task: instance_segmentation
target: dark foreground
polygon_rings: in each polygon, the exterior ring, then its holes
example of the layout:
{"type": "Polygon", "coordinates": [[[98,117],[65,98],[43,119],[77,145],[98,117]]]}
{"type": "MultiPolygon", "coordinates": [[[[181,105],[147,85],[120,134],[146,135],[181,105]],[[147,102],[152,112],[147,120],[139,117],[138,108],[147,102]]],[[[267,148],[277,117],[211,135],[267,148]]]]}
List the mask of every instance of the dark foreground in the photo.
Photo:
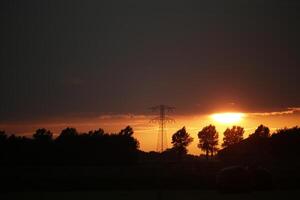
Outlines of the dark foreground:
{"type": "Polygon", "coordinates": [[[156,190],[102,190],[100,191],[81,191],[59,192],[19,192],[0,194],[0,200],[13,199],[19,199],[42,200],[61,200],[68,199],[77,200],[82,199],[86,200],[101,199],[143,200],[165,200],[169,199],[176,200],[194,200],[199,199],[222,200],[231,199],[229,200],[241,199],[245,200],[250,199],[260,200],[273,199],[279,199],[290,198],[294,197],[296,200],[300,195],[300,190],[279,190],[264,192],[254,192],[246,194],[222,194],[217,192],[213,190],[163,190],[161,193],[156,190]]]}
{"type": "Polygon", "coordinates": [[[168,151],[161,153],[150,152],[146,153],[137,150],[137,144],[132,135],[132,130],[127,127],[118,134],[112,135],[107,135],[94,132],[76,137],[71,128],[66,130],[70,136],[66,138],[65,134],[55,141],[41,142],[20,138],[4,138],[0,155],[0,191],[1,199],[9,198],[26,199],[89,199],[103,197],[103,199],[113,199],[118,198],[127,199],[211,199],[238,198],[251,199],[282,198],[293,195],[299,195],[300,187],[300,147],[300,128],[286,129],[271,137],[263,137],[253,136],[220,151],[217,156],[209,158],[180,154],[176,151],[168,151]],[[219,191],[230,193],[233,195],[222,195],[219,191]]]}

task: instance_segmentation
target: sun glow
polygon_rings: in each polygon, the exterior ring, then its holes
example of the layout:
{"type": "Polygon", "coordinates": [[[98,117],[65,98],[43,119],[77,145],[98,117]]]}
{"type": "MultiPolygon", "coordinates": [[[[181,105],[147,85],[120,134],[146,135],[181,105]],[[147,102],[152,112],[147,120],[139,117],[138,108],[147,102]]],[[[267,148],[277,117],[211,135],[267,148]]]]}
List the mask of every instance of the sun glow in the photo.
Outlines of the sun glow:
{"type": "Polygon", "coordinates": [[[238,122],[242,121],[245,116],[245,114],[243,113],[215,113],[217,114],[212,114],[211,117],[214,121],[224,124],[238,123],[238,122]]]}

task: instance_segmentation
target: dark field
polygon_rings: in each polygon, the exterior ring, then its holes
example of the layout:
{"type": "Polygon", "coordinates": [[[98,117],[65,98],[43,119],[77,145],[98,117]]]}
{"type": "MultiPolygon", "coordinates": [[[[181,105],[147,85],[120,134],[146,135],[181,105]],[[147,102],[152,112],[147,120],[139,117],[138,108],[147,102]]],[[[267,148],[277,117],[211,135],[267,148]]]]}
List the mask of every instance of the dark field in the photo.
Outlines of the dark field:
{"type": "Polygon", "coordinates": [[[247,194],[221,194],[215,191],[211,190],[164,190],[160,193],[155,190],[100,190],[96,191],[81,191],[59,192],[23,192],[0,194],[0,199],[6,200],[7,199],[20,199],[43,200],[61,200],[68,199],[77,200],[81,199],[88,200],[104,199],[137,200],[165,200],[169,199],[176,200],[194,200],[198,199],[223,200],[231,200],[240,199],[247,200],[253,199],[257,200],[276,199],[291,199],[300,195],[300,190],[286,190],[263,192],[255,192],[247,194]]]}
{"type": "Polygon", "coordinates": [[[0,192],[3,197],[10,198],[41,199],[45,197],[57,200],[56,196],[69,199],[84,198],[102,196],[106,199],[110,197],[114,198],[145,199],[194,199],[206,197],[210,199],[227,198],[249,198],[284,197],[300,190],[300,162],[298,158],[299,152],[298,145],[300,141],[300,128],[294,128],[267,138],[251,137],[218,152],[217,156],[211,157],[180,154],[173,149],[160,153],[151,152],[147,153],[137,150],[136,141],[131,136],[133,131],[122,131],[116,135],[91,134],[71,137],[63,140],[58,139],[54,141],[40,142],[24,138],[10,138],[4,141],[0,171],[0,192]],[[223,195],[217,191],[241,195],[223,195]],[[46,151],[40,151],[41,147],[46,151]]]}

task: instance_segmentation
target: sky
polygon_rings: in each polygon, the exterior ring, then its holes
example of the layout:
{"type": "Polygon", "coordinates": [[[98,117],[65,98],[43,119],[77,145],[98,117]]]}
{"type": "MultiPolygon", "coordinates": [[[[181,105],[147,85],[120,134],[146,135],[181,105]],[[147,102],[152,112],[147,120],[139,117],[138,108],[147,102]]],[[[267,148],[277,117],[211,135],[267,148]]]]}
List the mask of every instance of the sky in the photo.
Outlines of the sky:
{"type": "MultiPolygon", "coordinates": [[[[1,24],[0,85],[1,94],[0,103],[0,128],[12,133],[23,134],[32,133],[38,126],[49,127],[58,133],[64,126],[74,126],[83,131],[98,127],[104,127],[111,133],[129,124],[134,127],[142,149],[148,150],[155,149],[156,134],[155,126],[148,123],[153,114],[147,108],[160,104],[175,106],[176,110],[173,116],[176,120],[176,124],[170,125],[170,134],[178,128],[186,126],[194,136],[204,124],[213,123],[209,116],[217,112],[241,112],[250,114],[240,123],[249,131],[263,122],[274,128],[298,125],[300,101],[299,84],[300,64],[300,23],[299,2],[290,0],[284,1],[259,0],[255,1],[225,0],[189,1],[168,1],[112,0],[108,1],[84,0],[59,0],[43,1],[1,0],[0,5],[1,24]]],[[[225,128],[219,125],[220,133],[225,128]]]]}

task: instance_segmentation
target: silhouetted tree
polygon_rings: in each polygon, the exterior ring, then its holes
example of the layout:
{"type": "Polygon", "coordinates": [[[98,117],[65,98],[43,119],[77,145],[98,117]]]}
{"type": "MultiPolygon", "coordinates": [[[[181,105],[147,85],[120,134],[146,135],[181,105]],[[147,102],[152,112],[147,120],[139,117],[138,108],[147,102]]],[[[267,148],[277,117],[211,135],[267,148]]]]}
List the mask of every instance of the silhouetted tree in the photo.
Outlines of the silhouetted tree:
{"type": "Polygon", "coordinates": [[[119,133],[119,135],[130,136],[132,136],[134,132],[133,131],[132,127],[128,126],[126,128],[121,130],[119,133]]]}
{"type": "Polygon", "coordinates": [[[233,126],[231,129],[229,128],[226,129],[224,133],[224,135],[222,147],[224,147],[224,148],[234,144],[238,143],[243,140],[244,128],[243,128],[239,126],[233,126]]]}
{"type": "Polygon", "coordinates": [[[72,139],[71,140],[75,139],[78,135],[78,133],[76,129],[75,128],[71,128],[69,127],[65,129],[64,129],[58,137],[57,140],[68,140],[72,139]]]}
{"type": "Polygon", "coordinates": [[[37,129],[35,133],[33,135],[33,141],[28,141],[28,143],[32,143],[33,144],[29,146],[31,147],[27,147],[31,153],[32,163],[44,164],[48,164],[52,162],[53,150],[54,150],[53,147],[54,144],[52,139],[53,135],[51,131],[44,128],[39,128],[41,129],[37,129]]]}
{"type": "Polygon", "coordinates": [[[132,149],[133,150],[135,150],[139,148],[139,142],[134,138],[133,137],[134,132],[132,128],[133,127],[128,126],[127,127],[121,130],[118,135],[119,137],[123,138],[124,141],[127,141],[125,142],[124,143],[125,147],[126,146],[132,149]]]}
{"type": "Polygon", "coordinates": [[[198,148],[206,152],[206,158],[208,158],[210,152],[213,157],[214,152],[215,152],[219,149],[217,148],[218,142],[218,133],[216,130],[215,126],[211,125],[204,127],[198,134],[199,141],[198,148]]]}
{"type": "Polygon", "coordinates": [[[290,128],[284,127],[286,128],[278,129],[274,134],[273,133],[271,138],[272,150],[275,155],[278,156],[286,158],[294,159],[295,155],[296,157],[300,154],[300,150],[299,146],[300,142],[300,127],[296,126],[294,127],[290,128]]]}
{"type": "Polygon", "coordinates": [[[7,138],[7,136],[5,132],[6,131],[0,131],[0,142],[4,142],[7,138]]]}
{"type": "Polygon", "coordinates": [[[48,130],[43,128],[36,130],[32,138],[12,135],[7,138],[4,132],[0,130],[0,164],[4,163],[14,165],[75,165],[116,164],[131,164],[137,161],[140,151],[138,151],[139,143],[133,136],[134,132],[130,126],[128,126],[116,134],[106,134],[103,129],[93,130],[86,133],[78,133],[76,129],[69,127],[63,130],[59,136],[54,140],[52,140],[52,133],[48,130]]]}
{"type": "Polygon", "coordinates": [[[6,136],[5,131],[0,131],[0,163],[2,158],[2,161],[6,153],[5,151],[6,149],[7,135],[6,136]]]}
{"type": "Polygon", "coordinates": [[[294,135],[295,137],[295,135],[300,136],[300,127],[296,126],[295,127],[289,128],[286,127],[281,129],[276,130],[276,131],[272,136],[272,137],[274,136],[275,137],[280,136],[284,136],[288,137],[288,136],[290,137],[294,135]]]}
{"type": "Polygon", "coordinates": [[[33,133],[33,137],[36,141],[41,142],[48,142],[52,141],[53,134],[50,131],[43,128],[41,129],[37,129],[35,133],[34,135],[33,133]]]}
{"type": "Polygon", "coordinates": [[[263,125],[262,125],[258,126],[258,127],[253,134],[252,134],[248,137],[262,138],[266,138],[270,137],[270,129],[267,127],[263,125]]]}
{"type": "Polygon", "coordinates": [[[181,156],[185,154],[187,154],[188,150],[187,151],[187,147],[193,140],[193,139],[187,132],[185,127],[183,127],[183,128],[179,130],[174,134],[173,133],[172,140],[173,148],[178,155],[181,156]]]}
{"type": "Polygon", "coordinates": [[[103,129],[99,128],[98,130],[90,131],[88,132],[88,136],[95,137],[101,137],[105,135],[105,133],[103,129]]]}

